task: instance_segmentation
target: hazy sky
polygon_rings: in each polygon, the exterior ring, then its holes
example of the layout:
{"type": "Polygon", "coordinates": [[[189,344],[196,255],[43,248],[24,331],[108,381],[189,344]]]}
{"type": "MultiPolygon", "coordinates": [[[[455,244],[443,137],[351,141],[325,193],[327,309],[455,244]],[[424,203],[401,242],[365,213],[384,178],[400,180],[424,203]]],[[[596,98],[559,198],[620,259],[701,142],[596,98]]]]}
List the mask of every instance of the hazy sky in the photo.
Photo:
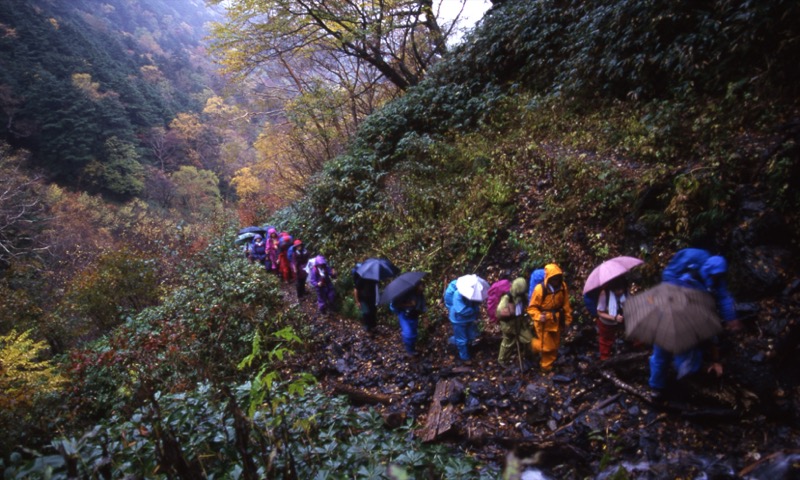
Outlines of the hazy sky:
{"type": "MultiPolygon", "coordinates": [[[[491,6],[491,0],[466,0],[462,17],[462,28],[471,29],[475,24],[491,6]]],[[[440,13],[443,20],[450,21],[458,12],[462,4],[462,0],[442,0],[441,3],[440,13]]]]}

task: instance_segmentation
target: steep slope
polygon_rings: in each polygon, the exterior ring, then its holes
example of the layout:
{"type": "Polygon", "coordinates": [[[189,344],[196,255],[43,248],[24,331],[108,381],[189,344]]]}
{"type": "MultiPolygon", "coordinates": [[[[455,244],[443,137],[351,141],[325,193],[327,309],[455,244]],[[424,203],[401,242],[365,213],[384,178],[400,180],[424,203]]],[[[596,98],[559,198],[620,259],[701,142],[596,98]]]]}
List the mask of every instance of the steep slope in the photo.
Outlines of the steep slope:
{"type": "MultiPolygon", "coordinates": [[[[493,281],[502,268],[526,276],[531,269],[553,261],[559,262],[575,292],[594,266],[613,255],[630,254],[646,260],[634,279],[638,290],[655,284],[672,253],[685,246],[701,246],[725,255],[731,262],[731,282],[747,332],[724,340],[728,372],[722,385],[705,378],[674,405],[653,407],[643,393],[647,354],[640,351],[604,366],[597,363],[594,329],[584,314],[565,343],[559,377],[544,378],[535,369],[522,374],[493,365],[497,339],[489,333],[471,370],[455,368],[445,346],[449,327],[439,304],[424,323],[426,353],[420,363],[404,367],[391,316],[374,343],[354,332],[353,320],[313,320],[315,354],[303,359],[336,392],[340,382],[374,395],[396,398],[385,409],[425,420],[436,383],[455,378],[467,387],[456,401],[458,441],[500,462],[504,446],[551,457],[550,474],[563,479],[597,473],[610,457],[662,463],[664,477],[697,475],[702,452],[713,453],[727,473],[754,470],[757,460],[787,448],[779,437],[797,438],[798,379],[776,359],[796,354],[798,291],[798,210],[800,198],[789,186],[799,181],[800,129],[797,88],[787,80],[796,74],[797,27],[785,22],[799,7],[786,1],[757,6],[744,2],[712,2],[701,7],[631,2],[508,2],[496,4],[462,48],[435,70],[427,81],[365,121],[350,152],[330,164],[305,199],[273,219],[345,267],[368,256],[387,256],[404,270],[427,270],[426,295],[435,303],[448,279],[475,272],[493,281]],[[742,439],[733,447],[726,438],[742,439]]],[[[347,298],[350,289],[345,278],[340,292],[347,298]]]]}

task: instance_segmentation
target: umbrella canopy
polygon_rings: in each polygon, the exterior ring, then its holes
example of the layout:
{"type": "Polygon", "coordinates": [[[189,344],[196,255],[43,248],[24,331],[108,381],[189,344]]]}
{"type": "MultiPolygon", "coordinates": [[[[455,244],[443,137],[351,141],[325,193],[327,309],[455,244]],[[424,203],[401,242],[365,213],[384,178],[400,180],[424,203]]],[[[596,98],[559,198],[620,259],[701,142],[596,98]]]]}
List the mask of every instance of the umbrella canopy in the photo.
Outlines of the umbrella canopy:
{"type": "Polygon", "coordinates": [[[490,286],[487,281],[478,276],[473,274],[469,274],[458,278],[456,281],[456,289],[460,294],[469,300],[474,301],[483,301],[487,299],[490,286]]]}
{"type": "Polygon", "coordinates": [[[356,273],[360,276],[365,279],[378,281],[383,280],[397,276],[401,271],[387,259],[383,258],[368,258],[356,269],[356,273]]]}
{"type": "Polygon", "coordinates": [[[407,272],[400,275],[387,285],[380,297],[380,304],[389,304],[395,299],[412,290],[428,272],[421,272],[413,271],[411,272],[407,272]]]}
{"type": "Polygon", "coordinates": [[[587,279],[583,290],[583,294],[601,287],[610,281],[625,274],[633,268],[643,263],[643,261],[637,258],[628,256],[620,256],[605,261],[595,268],[590,274],[587,279]]]}
{"type": "Polygon", "coordinates": [[[625,304],[625,329],[626,337],[650,344],[655,344],[672,353],[683,352],[716,335],[722,331],[721,321],[717,314],[715,301],[709,293],[667,283],[662,283],[641,293],[630,297],[625,304]]]}
{"type": "Polygon", "coordinates": [[[235,243],[235,244],[240,245],[249,241],[258,234],[254,232],[246,232],[241,234],[236,238],[235,243]]]}
{"type": "Polygon", "coordinates": [[[250,226],[242,228],[238,232],[238,234],[241,235],[247,233],[258,233],[263,235],[266,231],[267,230],[262,227],[256,226],[250,226]]]}

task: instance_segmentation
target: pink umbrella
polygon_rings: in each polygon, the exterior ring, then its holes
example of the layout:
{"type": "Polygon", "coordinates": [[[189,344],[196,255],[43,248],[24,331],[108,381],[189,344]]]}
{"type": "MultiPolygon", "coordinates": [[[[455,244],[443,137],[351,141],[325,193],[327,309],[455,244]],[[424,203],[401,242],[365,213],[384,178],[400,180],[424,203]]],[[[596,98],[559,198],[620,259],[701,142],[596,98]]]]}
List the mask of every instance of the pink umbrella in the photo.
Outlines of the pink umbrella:
{"type": "Polygon", "coordinates": [[[605,261],[595,268],[590,274],[587,279],[583,291],[583,295],[602,286],[614,279],[626,273],[635,267],[645,262],[637,258],[628,256],[620,256],[605,261]]]}

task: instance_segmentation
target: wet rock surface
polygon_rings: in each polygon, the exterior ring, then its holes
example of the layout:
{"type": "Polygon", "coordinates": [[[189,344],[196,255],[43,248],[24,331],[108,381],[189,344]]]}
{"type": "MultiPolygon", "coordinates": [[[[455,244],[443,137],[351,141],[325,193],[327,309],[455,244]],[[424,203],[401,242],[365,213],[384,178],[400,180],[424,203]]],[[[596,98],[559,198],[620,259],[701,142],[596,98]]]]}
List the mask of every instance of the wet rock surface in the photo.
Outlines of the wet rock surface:
{"type": "Polygon", "coordinates": [[[667,397],[654,402],[647,389],[648,351],[618,340],[616,357],[602,363],[598,358],[594,327],[576,322],[566,334],[554,372],[543,374],[536,363],[497,365],[500,337],[496,326],[483,323],[481,338],[473,348],[474,358],[465,365],[446,344],[451,328],[440,305],[433,305],[420,326],[419,357],[408,357],[404,354],[395,317],[382,311],[376,335],[366,336],[358,322],[335,314],[325,317],[317,315],[311,297],[297,304],[290,288],[286,286],[287,303],[300,310],[311,331],[326,333],[313,335],[304,348],[287,363],[287,369],[312,372],[330,394],[347,394],[355,408],[377,408],[387,421],[387,429],[401,419],[415,421],[417,437],[455,445],[488,462],[499,465],[514,464],[524,471],[538,471],[546,478],[608,478],[623,467],[631,478],[798,478],[800,447],[800,371],[797,367],[797,343],[789,344],[786,352],[777,353],[780,340],[794,328],[800,307],[797,297],[779,303],[759,302],[760,319],[749,322],[746,331],[725,337],[721,345],[726,371],[722,378],[703,376],[671,385],[667,397]],[[438,421],[448,423],[438,430],[430,430],[434,409],[438,421]],[[448,394],[437,398],[440,389],[448,394]]]}

